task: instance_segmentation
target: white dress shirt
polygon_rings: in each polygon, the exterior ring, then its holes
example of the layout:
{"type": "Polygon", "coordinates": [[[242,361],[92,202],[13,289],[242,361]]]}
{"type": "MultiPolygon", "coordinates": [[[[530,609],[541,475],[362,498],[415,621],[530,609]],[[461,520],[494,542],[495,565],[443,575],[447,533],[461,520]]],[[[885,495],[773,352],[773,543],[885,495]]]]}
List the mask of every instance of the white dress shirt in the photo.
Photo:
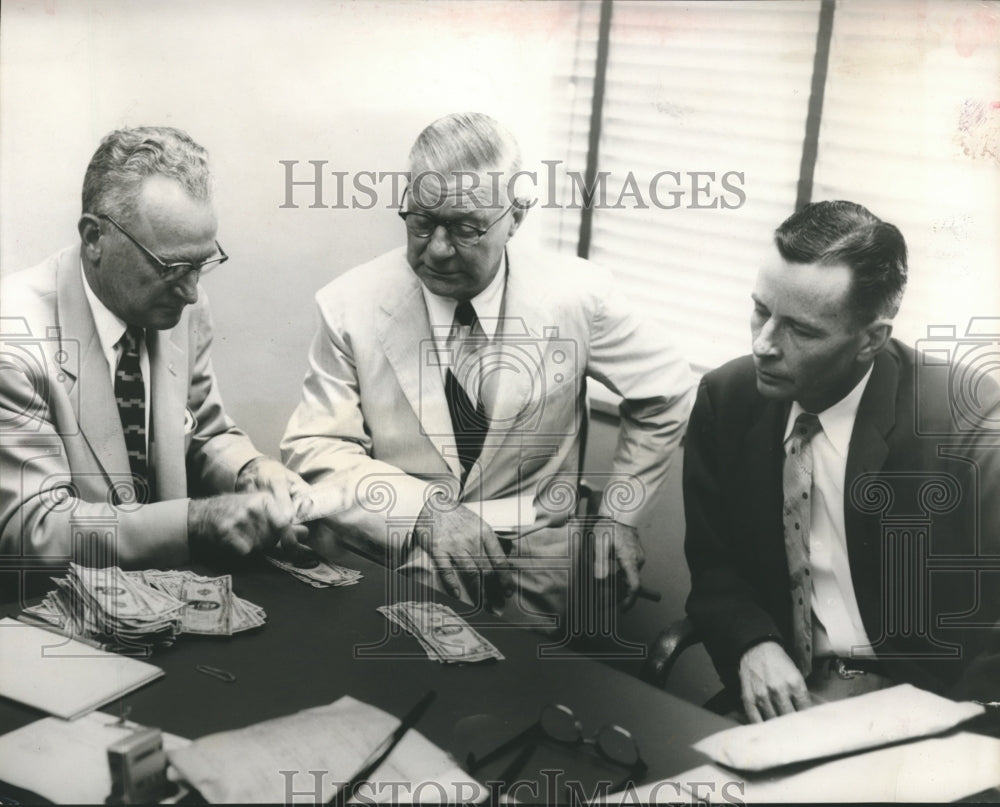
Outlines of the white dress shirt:
{"type": "MultiPolygon", "coordinates": [[[[96,295],[90,285],[81,260],[81,271],[85,293],[90,307],[103,352],[108,364],[110,381],[113,389],[114,388],[117,365],[124,351],[120,341],[127,328],[127,324],[105,306],[96,295]]],[[[147,452],[148,450],[150,407],[150,371],[148,351],[145,338],[140,344],[140,367],[142,371],[145,395],[145,409],[147,452]]]]}
{"type": "MultiPolygon", "coordinates": [[[[871,375],[871,368],[851,392],[834,405],[816,415],[823,429],[812,439],[813,469],[812,498],[809,543],[809,555],[813,584],[812,602],[814,656],[838,655],[848,657],[852,655],[871,655],[870,642],[862,623],[851,576],[846,539],[844,497],[847,455],[860,401],[871,375]]],[[[786,450],[794,424],[799,414],[805,411],[798,402],[794,402],[789,413],[784,439],[786,450]]]]}
{"type": "MultiPolygon", "coordinates": [[[[456,309],[458,304],[456,300],[434,294],[425,285],[421,284],[436,349],[441,360],[439,363],[443,381],[451,364],[446,358],[452,353],[447,348],[447,341],[452,328],[456,309]]],[[[470,300],[485,335],[492,342],[498,328],[506,282],[506,253],[501,258],[500,265],[494,277],[486,288],[470,300]]]]}

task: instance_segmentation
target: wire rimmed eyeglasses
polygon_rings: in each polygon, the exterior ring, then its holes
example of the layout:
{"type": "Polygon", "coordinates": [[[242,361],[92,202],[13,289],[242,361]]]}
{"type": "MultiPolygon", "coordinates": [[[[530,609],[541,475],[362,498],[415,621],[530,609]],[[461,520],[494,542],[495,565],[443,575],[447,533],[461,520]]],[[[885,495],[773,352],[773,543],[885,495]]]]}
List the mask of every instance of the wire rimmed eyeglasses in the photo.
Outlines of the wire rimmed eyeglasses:
{"type": "Polygon", "coordinates": [[[499,777],[502,782],[511,782],[530,758],[538,744],[545,741],[551,741],[564,746],[590,748],[607,762],[627,770],[627,776],[623,781],[612,786],[612,792],[619,790],[627,783],[643,776],[648,768],[641,756],[638,745],[631,732],[618,725],[606,724],[589,736],[585,734],[581,723],[570,708],[562,704],[551,704],[544,706],[536,722],[481,757],[469,752],[466,758],[466,769],[471,774],[522,745],[521,750],[499,777]]]}
{"type": "Polygon", "coordinates": [[[168,283],[176,283],[192,272],[198,277],[226,262],[229,258],[217,240],[215,242],[219,255],[200,262],[168,262],[163,260],[143,244],[121,224],[114,218],[107,214],[96,214],[97,217],[108,221],[131,241],[156,265],[162,280],[168,283]]]}

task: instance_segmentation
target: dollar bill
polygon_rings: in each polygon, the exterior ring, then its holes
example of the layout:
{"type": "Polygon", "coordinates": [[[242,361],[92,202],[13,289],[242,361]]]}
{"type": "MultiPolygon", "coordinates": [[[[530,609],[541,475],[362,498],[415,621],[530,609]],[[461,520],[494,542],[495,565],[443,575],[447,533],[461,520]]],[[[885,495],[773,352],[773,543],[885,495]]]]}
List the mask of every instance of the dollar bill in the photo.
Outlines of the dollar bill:
{"type": "Polygon", "coordinates": [[[232,610],[231,577],[226,575],[221,577],[211,578],[194,577],[184,580],[181,590],[181,599],[187,604],[181,614],[181,624],[182,632],[186,633],[216,635],[232,635],[232,610]]]}
{"type": "Polygon", "coordinates": [[[260,627],[267,620],[264,609],[237,596],[232,590],[230,576],[215,578],[203,577],[187,570],[149,570],[124,572],[117,567],[89,568],[71,564],[66,577],[54,580],[55,586],[38,605],[24,609],[23,616],[55,626],[68,635],[81,636],[119,643],[132,648],[170,645],[181,632],[224,635],[260,627]]]}
{"type": "Polygon", "coordinates": [[[267,560],[275,566],[316,587],[343,586],[356,584],[364,576],[359,571],[338,565],[321,557],[318,553],[306,547],[299,545],[292,549],[283,551],[281,556],[267,555],[267,560]]]}
{"type": "Polygon", "coordinates": [[[492,659],[503,660],[503,656],[495,646],[481,635],[447,605],[431,602],[409,601],[378,607],[379,612],[388,619],[415,636],[430,658],[445,663],[472,663],[492,659]]]}

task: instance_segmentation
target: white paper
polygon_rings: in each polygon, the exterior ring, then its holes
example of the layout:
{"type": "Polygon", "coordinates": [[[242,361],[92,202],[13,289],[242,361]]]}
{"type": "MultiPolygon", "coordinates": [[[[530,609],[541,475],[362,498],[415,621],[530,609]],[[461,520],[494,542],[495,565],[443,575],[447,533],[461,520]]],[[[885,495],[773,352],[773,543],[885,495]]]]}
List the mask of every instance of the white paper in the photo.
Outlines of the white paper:
{"type": "MultiPolygon", "coordinates": [[[[121,726],[116,716],[95,712],[73,721],[50,717],[37,721],[0,737],[0,780],[17,787],[24,788],[58,804],[100,804],[109,795],[112,785],[106,749],[113,743],[128,736],[138,725],[128,722],[121,726]]],[[[168,750],[181,747],[189,741],[164,732],[163,737],[164,748],[168,750]]]]}
{"type": "Polygon", "coordinates": [[[65,719],[77,717],[164,675],[161,669],[143,661],[109,652],[9,618],[0,620],[0,694],[65,719]]]}
{"type": "Polygon", "coordinates": [[[941,732],[984,712],[984,707],[973,703],[958,703],[906,684],[824,704],[759,723],[735,727],[709,736],[692,746],[717,762],[740,771],[762,771],[778,766],[871,748],[941,732]]]}
{"type": "MultiPolygon", "coordinates": [[[[345,695],[334,703],[249,726],[243,729],[209,735],[169,755],[174,768],[211,803],[256,803],[327,802],[335,795],[337,787],[359,772],[372,752],[399,726],[399,720],[388,713],[345,695]]],[[[371,778],[370,785],[359,792],[361,800],[406,802],[414,797],[430,802],[449,801],[482,801],[489,792],[465,774],[445,753],[411,729],[371,778]]]]}
{"type": "Polygon", "coordinates": [[[787,775],[762,774],[748,775],[736,773],[708,764],[660,781],[610,795],[601,801],[608,804],[689,803],[741,804],[764,803],[951,802],[1000,785],[1000,739],[964,732],[949,737],[926,739],[817,764],[803,771],[787,775]]]}

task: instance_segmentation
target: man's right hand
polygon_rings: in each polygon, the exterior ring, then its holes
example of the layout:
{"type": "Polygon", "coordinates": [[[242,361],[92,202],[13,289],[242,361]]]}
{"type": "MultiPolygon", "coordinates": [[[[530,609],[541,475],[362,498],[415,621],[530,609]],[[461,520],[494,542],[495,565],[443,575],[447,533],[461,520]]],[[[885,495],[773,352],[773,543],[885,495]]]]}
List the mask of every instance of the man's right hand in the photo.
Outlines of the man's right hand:
{"type": "Polygon", "coordinates": [[[742,701],[745,713],[751,722],[759,722],[781,715],[806,709],[811,705],[811,699],[804,679],[794,662],[777,642],[765,641],[748,649],[740,659],[739,668],[742,701]]]}
{"type": "Polygon", "coordinates": [[[463,595],[460,579],[465,581],[465,585],[471,596],[476,597],[481,584],[486,595],[486,606],[501,608],[505,599],[514,593],[513,578],[508,561],[492,528],[467,507],[459,505],[452,509],[441,509],[428,502],[420,513],[414,533],[415,542],[431,556],[447,593],[455,597],[463,595]]]}
{"type": "Polygon", "coordinates": [[[296,527],[291,524],[294,514],[290,507],[281,508],[269,492],[227,494],[205,499],[190,499],[188,514],[188,526],[189,540],[194,544],[210,547],[226,549],[240,555],[247,555],[254,551],[270,549],[281,539],[285,542],[299,537],[304,538],[307,533],[306,526],[296,527]],[[294,534],[301,531],[301,536],[294,534]]]}

